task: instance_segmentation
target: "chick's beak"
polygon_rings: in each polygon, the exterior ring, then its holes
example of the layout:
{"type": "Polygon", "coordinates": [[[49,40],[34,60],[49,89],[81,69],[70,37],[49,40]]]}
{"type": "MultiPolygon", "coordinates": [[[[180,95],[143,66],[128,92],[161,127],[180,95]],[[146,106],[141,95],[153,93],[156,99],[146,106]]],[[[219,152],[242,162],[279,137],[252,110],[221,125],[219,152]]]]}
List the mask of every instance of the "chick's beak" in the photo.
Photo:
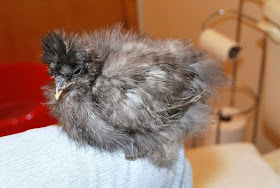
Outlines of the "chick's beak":
{"type": "Polygon", "coordinates": [[[58,100],[61,94],[66,87],[66,82],[64,78],[62,77],[57,77],[55,80],[56,88],[55,99],[58,100]]]}

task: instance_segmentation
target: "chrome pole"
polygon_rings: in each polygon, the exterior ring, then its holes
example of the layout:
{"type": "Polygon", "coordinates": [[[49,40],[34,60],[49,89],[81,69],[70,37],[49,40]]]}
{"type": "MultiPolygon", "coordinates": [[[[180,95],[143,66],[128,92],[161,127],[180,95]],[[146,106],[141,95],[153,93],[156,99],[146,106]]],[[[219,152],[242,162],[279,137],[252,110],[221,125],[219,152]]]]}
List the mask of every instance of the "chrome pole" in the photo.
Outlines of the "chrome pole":
{"type": "Polygon", "coordinates": [[[261,99],[263,91],[264,75],[265,75],[266,63],[267,46],[267,42],[268,34],[264,32],[263,41],[263,47],[261,63],[260,72],[258,83],[257,93],[256,106],[256,111],[254,119],[253,130],[252,141],[255,145],[256,144],[256,140],[258,131],[259,120],[260,112],[261,99]]]}
{"type": "MultiPolygon", "coordinates": [[[[237,77],[238,63],[238,59],[235,59],[233,62],[232,82],[231,91],[230,102],[230,106],[234,106],[235,104],[235,99],[236,87],[237,77]]],[[[235,41],[236,39],[236,42],[240,43],[241,37],[242,22],[243,12],[243,0],[239,0],[239,5],[237,19],[236,36],[235,41]]]]}

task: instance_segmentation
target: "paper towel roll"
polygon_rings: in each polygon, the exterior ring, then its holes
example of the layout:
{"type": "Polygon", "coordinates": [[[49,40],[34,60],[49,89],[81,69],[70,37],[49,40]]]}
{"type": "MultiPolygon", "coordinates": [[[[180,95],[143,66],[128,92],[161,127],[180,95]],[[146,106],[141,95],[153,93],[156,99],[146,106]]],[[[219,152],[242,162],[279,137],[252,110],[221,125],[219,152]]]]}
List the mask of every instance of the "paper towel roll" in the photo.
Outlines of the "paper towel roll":
{"type": "Polygon", "coordinates": [[[280,0],[266,0],[263,7],[263,11],[266,17],[272,21],[273,22],[280,26],[280,0]]]}
{"type": "MultiPolygon", "coordinates": [[[[222,121],[220,125],[221,129],[220,136],[220,143],[238,142],[242,142],[244,138],[245,128],[247,124],[248,120],[246,116],[242,116],[236,117],[232,116],[234,117],[229,121],[222,121]]],[[[209,145],[214,144],[216,143],[217,123],[213,123],[206,132],[204,137],[201,142],[202,145],[209,145]]],[[[225,106],[221,110],[223,114],[229,114],[229,115],[238,113],[239,111],[237,108],[225,106]]]]}
{"type": "Polygon", "coordinates": [[[205,50],[217,58],[223,61],[230,59],[234,59],[238,57],[241,48],[239,44],[231,39],[223,35],[212,29],[205,29],[201,34],[199,40],[199,45],[205,50]]]}
{"type": "Polygon", "coordinates": [[[275,41],[279,43],[280,41],[280,29],[270,22],[266,20],[260,20],[259,22],[258,20],[257,27],[258,27],[265,32],[268,33],[271,38],[275,41]]]}

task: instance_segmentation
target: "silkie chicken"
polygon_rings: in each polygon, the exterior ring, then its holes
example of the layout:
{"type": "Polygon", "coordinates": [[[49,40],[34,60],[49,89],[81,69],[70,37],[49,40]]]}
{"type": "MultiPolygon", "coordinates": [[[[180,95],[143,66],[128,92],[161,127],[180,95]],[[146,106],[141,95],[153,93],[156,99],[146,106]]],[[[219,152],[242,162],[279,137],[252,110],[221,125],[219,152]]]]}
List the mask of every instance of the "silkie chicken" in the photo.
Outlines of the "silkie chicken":
{"type": "Polygon", "coordinates": [[[165,166],[173,162],[182,143],[182,135],[200,133],[211,122],[213,111],[209,104],[209,100],[215,98],[216,90],[225,83],[225,76],[220,64],[201,51],[195,49],[191,43],[177,39],[155,40],[148,36],[135,34],[130,31],[123,31],[119,25],[109,29],[102,29],[88,33],[84,32],[80,35],[68,34],[62,31],[47,33],[41,40],[43,52],[41,60],[48,65],[49,73],[55,80],[44,88],[48,106],[51,110],[52,115],[56,117],[70,138],[76,141],[79,146],[90,146],[111,152],[122,150],[127,159],[148,158],[155,164],[165,166]]]}

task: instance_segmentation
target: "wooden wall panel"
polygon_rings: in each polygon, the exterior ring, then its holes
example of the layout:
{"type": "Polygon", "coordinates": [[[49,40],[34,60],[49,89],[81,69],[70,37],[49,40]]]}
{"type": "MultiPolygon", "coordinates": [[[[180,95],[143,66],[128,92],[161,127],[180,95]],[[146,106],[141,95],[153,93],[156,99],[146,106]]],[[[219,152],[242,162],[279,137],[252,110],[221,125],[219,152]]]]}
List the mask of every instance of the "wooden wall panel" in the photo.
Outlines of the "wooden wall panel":
{"type": "Polygon", "coordinates": [[[40,62],[40,56],[41,52],[40,43],[40,39],[47,31],[51,31],[58,28],[62,28],[67,31],[75,32],[79,32],[83,30],[91,30],[100,27],[104,27],[112,25],[118,22],[123,22],[128,27],[137,28],[136,15],[136,0],[19,0],[10,0],[8,1],[2,1],[0,8],[0,63],[21,62],[40,62]]]}

